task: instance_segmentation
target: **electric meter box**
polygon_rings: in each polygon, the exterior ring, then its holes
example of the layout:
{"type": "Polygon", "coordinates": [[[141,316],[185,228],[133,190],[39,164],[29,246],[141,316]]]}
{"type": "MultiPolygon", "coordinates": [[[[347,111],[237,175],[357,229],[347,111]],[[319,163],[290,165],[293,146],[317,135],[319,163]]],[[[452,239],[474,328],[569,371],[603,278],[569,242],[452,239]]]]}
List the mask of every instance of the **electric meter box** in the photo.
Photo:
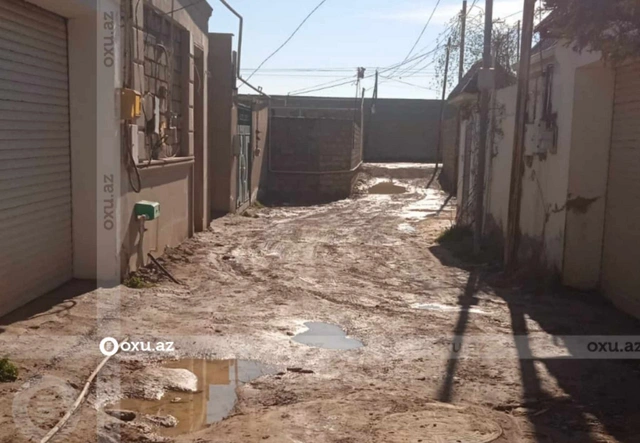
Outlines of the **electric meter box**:
{"type": "Polygon", "coordinates": [[[141,95],[139,92],[129,89],[121,89],[121,118],[125,120],[133,120],[137,118],[141,115],[142,111],[141,95]]]}
{"type": "Polygon", "coordinates": [[[148,220],[154,220],[160,217],[160,205],[158,202],[144,201],[140,201],[135,204],[135,215],[138,217],[144,216],[148,220]]]}

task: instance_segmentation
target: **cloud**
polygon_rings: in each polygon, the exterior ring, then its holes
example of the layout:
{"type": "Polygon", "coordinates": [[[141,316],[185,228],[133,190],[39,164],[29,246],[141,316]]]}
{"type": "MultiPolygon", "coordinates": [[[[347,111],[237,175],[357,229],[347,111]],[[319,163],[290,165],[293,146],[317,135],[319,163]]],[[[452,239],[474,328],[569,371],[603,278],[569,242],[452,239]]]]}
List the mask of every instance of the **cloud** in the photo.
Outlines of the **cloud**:
{"type": "MultiPolygon", "coordinates": [[[[397,11],[384,14],[378,13],[372,18],[411,23],[426,23],[433,11],[432,7],[423,8],[401,11],[397,11]]],[[[514,22],[521,18],[519,13],[522,9],[522,0],[499,0],[494,3],[494,19],[510,16],[505,20],[514,22]]],[[[448,5],[441,5],[435,12],[431,21],[431,25],[445,25],[461,11],[461,5],[450,4],[448,5]]],[[[478,0],[474,9],[480,8],[484,9],[484,1],[478,0]]],[[[473,0],[468,3],[472,4],[473,0]]]]}

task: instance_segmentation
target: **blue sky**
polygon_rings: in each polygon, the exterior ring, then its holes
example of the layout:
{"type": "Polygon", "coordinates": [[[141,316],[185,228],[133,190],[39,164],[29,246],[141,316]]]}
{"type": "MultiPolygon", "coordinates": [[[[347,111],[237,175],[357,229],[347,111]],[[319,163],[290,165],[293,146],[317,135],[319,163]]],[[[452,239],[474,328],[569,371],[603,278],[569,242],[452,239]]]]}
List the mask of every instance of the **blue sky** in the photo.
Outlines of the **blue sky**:
{"type": "MultiPolygon", "coordinates": [[[[261,86],[268,94],[283,94],[340,79],[355,74],[356,66],[368,67],[367,74],[373,74],[376,67],[382,68],[402,61],[416,40],[438,0],[327,0],[325,4],[310,18],[292,40],[251,79],[252,85],[261,86]],[[282,72],[275,69],[345,69],[340,72],[282,72]]],[[[242,68],[255,68],[288,37],[310,11],[318,4],[320,0],[227,0],[244,18],[244,32],[242,62],[242,68]]],[[[423,87],[416,87],[389,80],[379,85],[379,97],[436,98],[442,93],[432,89],[433,66],[400,80],[423,87]]],[[[449,19],[459,13],[463,0],[441,0],[440,6],[416,49],[416,53],[434,46],[437,36],[445,29],[449,19]]],[[[207,0],[214,9],[209,25],[209,32],[225,32],[237,34],[238,21],[218,0],[207,0]]],[[[496,0],[494,17],[502,17],[522,10],[523,0],[496,0]]],[[[355,83],[312,93],[310,95],[351,97],[355,95],[355,83]]],[[[363,84],[371,95],[373,79],[366,79],[363,84]]],[[[247,78],[251,71],[243,70],[243,76],[247,78]]],[[[478,0],[478,5],[484,7],[484,0],[478,0]]],[[[239,92],[250,92],[246,87],[239,92]]],[[[519,14],[511,18],[517,21],[519,14]]]]}

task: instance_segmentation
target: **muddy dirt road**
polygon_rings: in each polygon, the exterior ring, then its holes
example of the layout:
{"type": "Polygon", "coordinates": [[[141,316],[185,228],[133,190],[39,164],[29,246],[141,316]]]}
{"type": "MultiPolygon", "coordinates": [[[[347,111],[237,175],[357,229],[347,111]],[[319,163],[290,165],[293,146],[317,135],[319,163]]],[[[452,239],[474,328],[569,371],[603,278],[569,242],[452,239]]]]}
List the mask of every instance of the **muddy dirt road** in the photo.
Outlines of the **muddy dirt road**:
{"type": "Polygon", "coordinates": [[[0,442],[33,442],[51,428],[74,400],[90,374],[103,357],[97,346],[105,336],[145,343],[173,343],[174,352],[120,352],[109,361],[71,422],[53,442],[286,442],[290,443],[423,442],[640,442],[640,414],[637,407],[640,390],[640,373],[636,361],[569,359],[573,349],[555,343],[553,335],[636,335],[639,326],[596,296],[555,291],[538,292],[508,283],[490,265],[464,264],[434,240],[453,220],[453,208],[442,191],[424,189],[431,168],[414,165],[367,165],[368,176],[353,198],[321,206],[251,209],[249,216],[227,216],[212,222],[211,229],[166,254],[165,266],[185,285],[177,285],[164,279],[143,289],[117,288],[88,291],[78,282],[0,321],[0,350],[19,365],[22,373],[16,382],[0,384],[0,442]]]}

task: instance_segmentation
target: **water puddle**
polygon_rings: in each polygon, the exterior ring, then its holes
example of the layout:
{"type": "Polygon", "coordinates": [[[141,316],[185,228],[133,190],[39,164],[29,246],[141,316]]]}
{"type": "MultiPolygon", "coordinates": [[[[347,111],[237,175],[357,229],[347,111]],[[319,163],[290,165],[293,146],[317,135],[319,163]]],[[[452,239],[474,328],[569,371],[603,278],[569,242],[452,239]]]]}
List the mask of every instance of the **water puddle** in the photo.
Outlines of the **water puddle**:
{"type": "Polygon", "coordinates": [[[403,224],[399,224],[397,228],[398,228],[399,231],[405,233],[415,233],[416,231],[416,229],[414,227],[407,223],[401,223],[403,224]]]}
{"type": "Polygon", "coordinates": [[[454,210],[454,205],[450,203],[443,207],[446,197],[442,192],[432,189],[427,189],[424,198],[409,205],[403,210],[401,216],[406,219],[423,219],[429,216],[433,216],[441,211],[447,213],[448,213],[454,210]]]}
{"type": "Polygon", "coordinates": [[[348,337],[340,327],[331,324],[319,322],[306,322],[305,325],[309,330],[296,335],[292,340],[309,346],[337,350],[350,350],[360,348],[364,346],[361,341],[348,337]]]}
{"type": "Polygon", "coordinates": [[[107,408],[132,411],[136,413],[138,420],[142,416],[158,425],[158,433],[169,437],[194,432],[203,428],[207,425],[220,421],[230,414],[236,404],[237,398],[236,390],[239,386],[262,376],[276,373],[277,369],[265,366],[259,362],[246,360],[217,360],[189,359],[167,363],[164,367],[186,369],[190,371],[197,376],[198,382],[197,391],[193,393],[167,390],[160,400],[123,399],[118,403],[107,408]],[[177,424],[172,419],[167,416],[175,417],[177,424]]]}
{"type": "Polygon", "coordinates": [[[411,305],[412,308],[415,309],[435,311],[444,312],[457,312],[466,311],[471,313],[480,314],[487,314],[487,312],[482,310],[478,308],[470,307],[457,306],[445,305],[437,303],[416,303],[411,305]]]}
{"type": "Polygon", "coordinates": [[[385,195],[402,194],[408,192],[406,187],[396,185],[391,182],[382,182],[371,187],[368,191],[369,194],[385,195]]]}

